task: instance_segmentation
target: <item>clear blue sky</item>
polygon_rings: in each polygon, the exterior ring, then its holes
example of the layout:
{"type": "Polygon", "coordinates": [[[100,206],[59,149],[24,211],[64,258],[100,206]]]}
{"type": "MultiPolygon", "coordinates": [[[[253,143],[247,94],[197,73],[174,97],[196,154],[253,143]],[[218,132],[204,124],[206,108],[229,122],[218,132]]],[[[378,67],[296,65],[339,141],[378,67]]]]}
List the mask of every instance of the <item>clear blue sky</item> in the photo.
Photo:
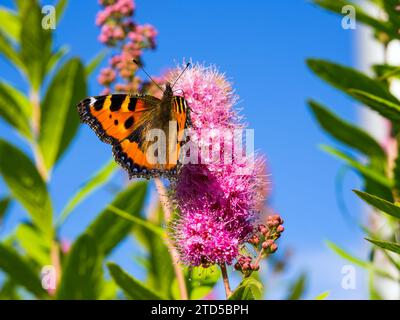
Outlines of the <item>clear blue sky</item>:
{"type": "MultiPolygon", "coordinates": [[[[331,290],[331,298],[366,298],[365,276],[360,270],[357,274],[357,290],[344,291],[341,287],[341,268],[345,263],[325,246],[324,240],[329,239],[365,258],[367,251],[356,222],[361,219],[360,204],[351,193],[350,189],[359,187],[360,181],[351,173],[346,177],[344,197],[355,222],[343,217],[336,203],[335,178],[341,164],[318,149],[318,144],[330,142],[313,120],[305,102],[308,97],[314,97],[334,108],[336,112],[350,119],[355,119],[356,110],[352,102],[320,81],[307,70],[304,61],[307,57],[327,58],[348,65],[354,65],[355,31],[342,30],[339,18],[300,0],[268,1],[184,1],[180,0],[160,1],[136,0],[137,9],[136,20],[140,23],[151,23],[159,30],[157,50],[143,56],[149,73],[155,74],[186,58],[215,65],[231,79],[241,99],[240,106],[251,128],[255,129],[255,146],[266,154],[272,176],[272,205],[285,219],[286,230],[280,242],[281,246],[294,248],[289,275],[304,270],[309,272],[311,279],[307,297],[312,298],[323,291],[331,290]]],[[[103,165],[111,156],[110,148],[100,142],[87,127],[82,127],[79,136],[55,171],[51,188],[57,210],[61,210],[63,205],[85,179],[103,165]]],[[[99,7],[96,0],[86,1],[71,0],[65,15],[56,30],[56,44],[68,44],[71,55],[78,55],[87,61],[103,48],[97,41],[99,30],[94,23],[99,7]]],[[[62,237],[73,239],[91,221],[110,198],[108,190],[101,190],[78,208],[62,230],[62,237]]],[[[112,257],[133,273],[134,247],[129,239],[112,257]]],[[[0,76],[20,88],[25,88],[19,77],[4,61],[0,60],[0,76]]],[[[16,223],[25,217],[20,207],[15,207],[2,232],[2,236],[14,227],[16,223]]],[[[98,94],[100,90],[94,75],[90,81],[91,94],[98,94]]],[[[10,136],[9,129],[0,122],[0,137],[10,136]]],[[[11,6],[12,0],[1,0],[2,5],[11,6]]],[[[4,193],[4,184],[0,184],[0,194],[4,193]]],[[[271,296],[279,296],[279,289],[271,296]]]]}

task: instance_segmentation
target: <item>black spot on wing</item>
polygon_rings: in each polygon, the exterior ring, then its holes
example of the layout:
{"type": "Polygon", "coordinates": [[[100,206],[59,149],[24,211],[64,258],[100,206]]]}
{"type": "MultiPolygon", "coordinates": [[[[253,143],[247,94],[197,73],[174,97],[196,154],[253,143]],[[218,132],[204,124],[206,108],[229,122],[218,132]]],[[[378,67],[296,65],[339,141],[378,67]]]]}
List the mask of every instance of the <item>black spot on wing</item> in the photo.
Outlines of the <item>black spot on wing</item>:
{"type": "Polygon", "coordinates": [[[94,108],[96,111],[100,111],[103,108],[104,102],[106,100],[102,99],[97,99],[94,104],[94,108]]]}
{"type": "Polygon", "coordinates": [[[137,102],[138,99],[134,97],[130,97],[129,105],[128,106],[128,110],[131,111],[135,111],[137,102]]]}
{"type": "Polygon", "coordinates": [[[111,100],[110,111],[114,112],[120,110],[123,103],[126,97],[126,95],[124,94],[116,94],[111,96],[111,100]]]}
{"type": "Polygon", "coordinates": [[[134,123],[134,119],[132,115],[131,117],[130,117],[125,121],[124,125],[125,129],[128,129],[132,127],[134,123]]]}

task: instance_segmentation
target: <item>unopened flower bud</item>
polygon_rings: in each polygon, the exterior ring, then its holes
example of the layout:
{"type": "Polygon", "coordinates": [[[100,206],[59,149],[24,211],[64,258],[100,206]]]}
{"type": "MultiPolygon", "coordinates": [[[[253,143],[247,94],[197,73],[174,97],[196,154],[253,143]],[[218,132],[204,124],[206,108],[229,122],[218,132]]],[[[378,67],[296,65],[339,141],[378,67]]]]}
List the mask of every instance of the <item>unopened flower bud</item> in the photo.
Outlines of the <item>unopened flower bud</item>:
{"type": "Polygon", "coordinates": [[[278,247],[276,243],[273,243],[270,247],[271,252],[273,253],[277,251],[278,247]]]}

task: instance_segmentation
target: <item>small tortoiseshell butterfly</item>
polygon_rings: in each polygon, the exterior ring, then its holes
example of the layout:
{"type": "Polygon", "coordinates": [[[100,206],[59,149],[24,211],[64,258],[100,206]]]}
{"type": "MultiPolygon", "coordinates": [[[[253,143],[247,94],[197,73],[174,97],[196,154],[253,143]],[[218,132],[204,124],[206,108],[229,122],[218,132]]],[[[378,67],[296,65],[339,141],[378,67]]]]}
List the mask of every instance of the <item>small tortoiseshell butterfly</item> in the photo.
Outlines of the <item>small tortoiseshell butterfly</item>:
{"type": "Polygon", "coordinates": [[[113,146],[113,154],[116,161],[129,173],[129,177],[143,177],[148,179],[152,177],[175,177],[179,168],[179,154],[185,129],[190,126],[190,117],[189,108],[186,101],[183,97],[173,95],[173,85],[167,83],[161,99],[148,95],[115,94],[89,97],[81,101],[77,106],[81,122],[88,124],[96,133],[100,140],[113,146]],[[148,160],[147,151],[151,143],[146,141],[147,133],[153,129],[161,129],[166,135],[166,163],[155,163],[148,160]],[[176,141],[169,142],[170,121],[176,121],[177,130],[176,141]]]}

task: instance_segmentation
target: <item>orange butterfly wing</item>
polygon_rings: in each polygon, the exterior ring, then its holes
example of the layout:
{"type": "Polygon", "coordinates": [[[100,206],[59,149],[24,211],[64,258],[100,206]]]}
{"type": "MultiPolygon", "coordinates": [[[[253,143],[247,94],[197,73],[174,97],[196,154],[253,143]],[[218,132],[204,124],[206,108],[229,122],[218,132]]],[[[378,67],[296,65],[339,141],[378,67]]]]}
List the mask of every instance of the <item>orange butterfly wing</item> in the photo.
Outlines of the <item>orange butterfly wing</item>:
{"type": "MultiPolygon", "coordinates": [[[[78,104],[78,111],[82,122],[88,124],[95,132],[102,141],[113,145],[113,152],[116,162],[120,164],[124,169],[128,171],[130,177],[148,177],[163,176],[170,177],[176,174],[177,170],[180,148],[183,142],[182,140],[184,131],[189,125],[190,119],[185,99],[177,96],[173,97],[171,103],[171,120],[177,121],[177,125],[178,135],[176,145],[171,146],[177,154],[173,159],[168,159],[167,164],[149,163],[144,145],[145,130],[156,128],[157,119],[154,119],[152,111],[159,107],[161,100],[151,96],[134,96],[123,94],[115,94],[111,95],[90,97],[83,100],[78,104]]],[[[154,112],[154,117],[158,114],[154,112]]]]}
{"type": "Polygon", "coordinates": [[[143,115],[143,113],[156,107],[161,100],[150,96],[134,96],[123,94],[115,94],[113,95],[99,96],[87,98],[81,101],[78,105],[78,111],[82,122],[88,124],[95,132],[102,141],[110,144],[114,144],[124,139],[133,133],[135,125],[143,115]]]}
{"type": "MultiPolygon", "coordinates": [[[[177,121],[177,141],[173,146],[169,146],[173,151],[174,156],[171,160],[168,156],[170,151],[167,151],[167,163],[163,164],[157,163],[149,163],[146,153],[148,151],[143,146],[144,139],[142,133],[143,128],[139,127],[128,137],[120,142],[115,144],[113,148],[114,157],[119,164],[129,172],[130,177],[135,176],[139,176],[146,177],[150,176],[154,177],[158,176],[173,177],[177,172],[179,164],[179,154],[181,146],[185,141],[182,141],[184,137],[184,131],[190,124],[190,119],[188,109],[184,98],[176,96],[172,98],[171,105],[172,109],[171,116],[171,120],[177,121]]],[[[150,125],[151,128],[156,126],[150,125]]]]}

